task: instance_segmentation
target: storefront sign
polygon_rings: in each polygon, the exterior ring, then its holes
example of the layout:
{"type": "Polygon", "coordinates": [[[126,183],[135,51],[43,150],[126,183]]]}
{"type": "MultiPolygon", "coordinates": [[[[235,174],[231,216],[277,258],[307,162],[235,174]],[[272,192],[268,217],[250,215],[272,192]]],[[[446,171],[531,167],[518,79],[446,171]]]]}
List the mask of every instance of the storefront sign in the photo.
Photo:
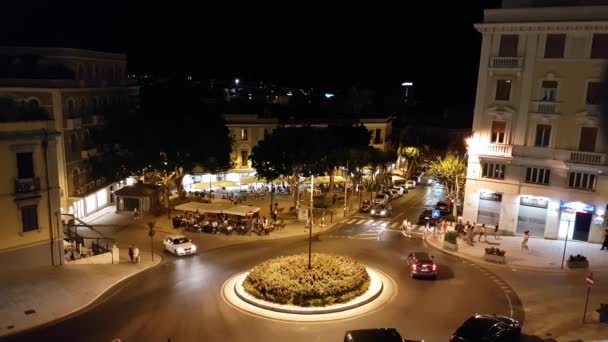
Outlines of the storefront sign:
{"type": "Polygon", "coordinates": [[[502,200],[502,194],[498,193],[486,192],[480,192],[480,199],[494,201],[501,202],[502,200]]]}
{"type": "Polygon", "coordinates": [[[526,196],[522,196],[520,199],[520,204],[522,205],[535,207],[542,208],[548,208],[549,200],[541,198],[535,197],[526,196]]]}
{"type": "Polygon", "coordinates": [[[592,213],[595,212],[595,206],[586,204],[582,202],[575,202],[561,201],[560,204],[560,208],[562,209],[566,209],[583,212],[588,212],[592,213]]]}

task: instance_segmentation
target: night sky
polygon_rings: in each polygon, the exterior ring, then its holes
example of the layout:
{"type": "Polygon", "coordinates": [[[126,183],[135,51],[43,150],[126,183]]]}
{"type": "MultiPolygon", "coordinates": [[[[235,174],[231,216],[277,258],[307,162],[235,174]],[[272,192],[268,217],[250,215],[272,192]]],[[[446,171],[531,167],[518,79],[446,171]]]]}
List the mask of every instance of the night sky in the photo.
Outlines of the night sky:
{"type": "Polygon", "coordinates": [[[128,53],[130,71],[160,72],[175,70],[198,70],[211,77],[239,77],[243,79],[274,81],[297,87],[342,87],[359,83],[379,88],[399,84],[404,80],[415,80],[418,94],[423,100],[452,105],[469,105],[473,103],[480,47],[480,35],[473,29],[473,23],[482,21],[484,8],[496,8],[499,0],[468,0],[456,2],[421,1],[415,7],[408,2],[365,2],[361,5],[345,2],[338,6],[298,2],[291,6],[281,2],[260,6],[257,1],[243,4],[232,0],[220,6],[204,1],[197,2],[197,7],[177,1],[164,1],[159,3],[127,1],[32,1],[22,0],[3,3],[0,25],[0,45],[32,45],[88,48],[128,53]]]}

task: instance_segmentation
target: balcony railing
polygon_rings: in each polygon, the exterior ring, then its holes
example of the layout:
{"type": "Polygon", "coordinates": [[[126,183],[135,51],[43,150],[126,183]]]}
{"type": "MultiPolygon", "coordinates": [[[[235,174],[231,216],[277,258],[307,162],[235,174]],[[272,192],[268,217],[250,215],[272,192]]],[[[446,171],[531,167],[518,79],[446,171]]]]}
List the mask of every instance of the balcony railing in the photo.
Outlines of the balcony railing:
{"type": "Polygon", "coordinates": [[[546,114],[557,114],[558,112],[558,103],[554,102],[542,101],[536,101],[538,102],[534,102],[534,107],[533,105],[534,111],[535,113],[546,114]]]}
{"type": "Polygon", "coordinates": [[[523,65],[523,58],[521,57],[491,57],[490,60],[490,68],[496,68],[517,69],[521,69],[523,65]]]}
{"type": "Polygon", "coordinates": [[[16,179],[15,182],[15,194],[21,195],[26,194],[39,192],[40,190],[40,181],[39,177],[34,177],[36,178],[22,179],[16,179]]]}
{"type": "Polygon", "coordinates": [[[600,153],[574,151],[570,152],[569,162],[589,164],[602,165],[606,164],[606,154],[600,153]]]}
{"type": "Polygon", "coordinates": [[[508,157],[512,156],[512,145],[488,143],[490,144],[480,144],[477,149],[477,153],[481,155],[501,156],[508,157]]]}
{"type": "Polygon", "coordinates": [[[82,127],[82,119],[80,118],[72,118],[64,121],[64,128],[68,130],[73,130],[78,129],[82,127]]]}

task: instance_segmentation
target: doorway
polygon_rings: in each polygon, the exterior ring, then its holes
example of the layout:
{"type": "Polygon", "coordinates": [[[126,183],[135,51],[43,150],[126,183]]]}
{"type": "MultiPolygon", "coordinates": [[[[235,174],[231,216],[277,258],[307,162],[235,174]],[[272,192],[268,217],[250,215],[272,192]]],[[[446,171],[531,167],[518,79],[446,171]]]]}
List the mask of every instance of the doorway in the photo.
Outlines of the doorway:
{"type": "Polygon", "coordinates": [[[589,234],[591,223],[592,218],[592,214],[587,212],[577,212],[574,225],[574,229],[572,239],[582,241],[588,241],[589,234]]]}

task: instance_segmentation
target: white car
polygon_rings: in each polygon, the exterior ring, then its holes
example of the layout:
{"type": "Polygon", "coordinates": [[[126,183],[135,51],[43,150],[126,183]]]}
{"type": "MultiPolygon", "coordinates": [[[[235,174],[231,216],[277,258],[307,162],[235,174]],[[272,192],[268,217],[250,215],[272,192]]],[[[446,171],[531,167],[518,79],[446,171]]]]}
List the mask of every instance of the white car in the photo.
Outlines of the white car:
{"type": "Polygon", "coordinates": [[[416,187],[416,181],[412,180],[407,180],[405,184],[408,189],[415,189],[416,187]]]}
{"type": "Polygon", "coordinates": [[[192,254],[197,251],[197,247],[192,243],[190,239],[183,235],[167,235],[163,241],[164,246],[167,251],[177,256],[192,254]]]}
{"type": "Polygon", "coordinates": [[[397,192],[399,196],[403,196],[405,191],[404,188],[397,186],[395,186],[391,189],[394,190],[397,192]]]}

